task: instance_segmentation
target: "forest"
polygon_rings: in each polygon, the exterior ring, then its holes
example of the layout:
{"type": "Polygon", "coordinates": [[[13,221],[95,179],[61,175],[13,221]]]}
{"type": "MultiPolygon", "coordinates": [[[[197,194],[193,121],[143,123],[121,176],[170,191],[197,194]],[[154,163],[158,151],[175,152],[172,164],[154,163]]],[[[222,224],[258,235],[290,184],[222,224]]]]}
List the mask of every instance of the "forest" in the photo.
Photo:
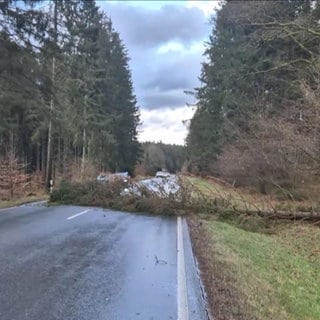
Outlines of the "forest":
{"type": "Polygon", "coordinates": [[[198,102],[195,114],[190,124],[187,140],[188,170],[197,174],[218,176],[237,186],[252,186],[264,194],[275,188],[289,190],[288,195],[294,197],[293,191],[297,186],[318,191],[320,162],[320,58],[320,1],[286,1],[260,1],[258,6],[255,1],[227,1],[221,3],[221,7],[211,20],[212,30],[205,52],[206,59],[202,66],[201,86],[194,91],[198,102]]]}
{"type": "Polygon", "coordinates": [[[13,185],[18,183],[27,184],[31,176],[36,177],[40,184],[49,187],[50,180],[84,178],[100,172],[127,171],[144,175],[152,175],[162,167],[171,172],[183,171],[195,174],[219,177],[235,186],[250,186],[265,194],[275,188],[285,191],[290,198],[296,198],[296,188],[303,188],[310,192],[316,192],[319,186],[320,142],[320,81],[320,42],[320,1],[265,1],[257,2],[222,1],[220,8],[211,18],[212,32],[206,45],[205,56],[200,77],[201,85],[193,92],[197,100],[195,116],[190,121],[185,149],[179,146],[138,142],[139,110],[132,83],[128,52],[118,33],[113,27],[111,19],[99,9],[95,1],[17,1],[7,0],[0,3],[0,187],[12,194],[13,185]]]}
{"type": "Polygon", "coordinates": [[[55,176],[59,176],[67,179],[76,176],[83,177],[92,167],[100,171],[110,171],[125,170],[132,172],[140,153],[137,138],[137,127],[139,123],[139,111],[134,93],[128,62],[129,58],[126,48],[107,15],[99,11],[95,1],[15,1],[8,0],[0,2],[0,157],[1,163],[0,181],[3,188],[11,188],[14,183],[36,173],[47,187],[55,176]]]}
{"type": "Polygon", "coordinates": [[[185,160],[185,147],[180,145],[159,143],[151,142],[145,142],[141,143],[142,155],[136,167],[136,173],[143,176],[153,176],[158,171],[165,170],[171,173],[181,172],[185,168],[183,168],[185,160]]]}

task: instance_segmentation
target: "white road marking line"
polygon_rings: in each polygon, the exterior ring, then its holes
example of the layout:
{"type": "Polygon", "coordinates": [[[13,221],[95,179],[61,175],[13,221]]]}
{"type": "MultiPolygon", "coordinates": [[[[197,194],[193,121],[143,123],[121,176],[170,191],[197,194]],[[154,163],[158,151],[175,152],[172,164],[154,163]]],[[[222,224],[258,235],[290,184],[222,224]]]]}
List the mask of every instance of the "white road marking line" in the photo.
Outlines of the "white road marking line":
{"type": "Polygon", "coordinates": [[[89,209],[87,210],[86,210],[71,216],[66,219],[69,220],[70,220],[75,218],[88,212],[92,210],[89,209]]]}
{"type": "Polygon", "coordinates": [[[189,320],[189,314],[187,296],[187,292],[186,273],[185,269],[184,250],[183,240],[182,227],[182,221],[181,217],[177,217],[177,294],[178,316],[178,320],[189,320]]]}

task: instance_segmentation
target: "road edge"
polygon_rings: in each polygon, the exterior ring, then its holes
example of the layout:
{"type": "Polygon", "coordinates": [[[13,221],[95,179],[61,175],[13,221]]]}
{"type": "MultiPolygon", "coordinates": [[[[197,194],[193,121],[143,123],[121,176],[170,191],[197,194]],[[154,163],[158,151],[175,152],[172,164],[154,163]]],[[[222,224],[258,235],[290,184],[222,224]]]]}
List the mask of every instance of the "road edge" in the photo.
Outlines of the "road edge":
{"type": "Polygon", "coordinates": [[[34,201],[28,202],[23,202],[18,204],[14,206],[4,207],[5,208],[0,208],[0,213],[3,212],[11,210],[27,205],[38,205],[48,203],[49,200],[47,199],[45,200],[34,201]]]}
{"type": "Polygon", "coordinates": [[[186,275],[184,255],[183,233],[182,224],[182,219],[179,215],[177,218],[177,297],[178,315],[177,320],[189,320],[189,314],[188,303],[187,290],[186,275]]]}
{"type": "Polygon", "coordinates": [[[190,320],[213,320],[212,314],[210,309],[204,284],[199,266],[199,263],[194,251],[193,244],[191,237],[188,220],[186,217],[183,221],[183,231],[185,254],[186,276],[188,287],[188,298],[189,312],[190,320]]]}

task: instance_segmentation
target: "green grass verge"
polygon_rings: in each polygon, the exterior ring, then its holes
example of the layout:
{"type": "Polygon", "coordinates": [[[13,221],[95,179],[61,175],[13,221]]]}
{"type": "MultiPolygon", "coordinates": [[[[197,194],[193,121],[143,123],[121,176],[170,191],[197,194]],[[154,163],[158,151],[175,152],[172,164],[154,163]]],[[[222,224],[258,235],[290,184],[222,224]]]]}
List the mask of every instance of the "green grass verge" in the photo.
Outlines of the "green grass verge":
{"type": "Polygon", "coordinates": [[[212,261],[218,261],[220,265],[225,266],[219,272],[225,273],[226,279],[231,279],[229,285],[236,289],[246,313],[250,314],[252,319],[311,320],[320,319],[320,254],[319,250],[320,240],[320,229],[311,225],[297,224],[288,224],[276,227],[274,234],[270,235],[247,231],[225,222],[203,220],[203,224],[208,237],[211,256],[212,261]]]}

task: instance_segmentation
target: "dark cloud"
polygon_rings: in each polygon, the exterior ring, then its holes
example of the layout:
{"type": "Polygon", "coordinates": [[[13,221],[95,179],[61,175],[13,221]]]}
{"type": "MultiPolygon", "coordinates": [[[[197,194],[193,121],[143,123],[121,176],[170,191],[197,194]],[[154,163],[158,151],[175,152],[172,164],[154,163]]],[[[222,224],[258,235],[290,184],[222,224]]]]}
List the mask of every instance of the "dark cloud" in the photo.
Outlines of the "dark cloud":
{"type": "Polygon", "coordinates": [[[202,11],[197,8],[187,8],[182,5],[166,5],[157,10],[147,8],[142,6],[136,6],[128,5],[124,1],[114,3],[102,2],[101,6],[111,18],[119,33],[126,41],[127,45],[135,46],[152,47],[169,41],[176,40],[186,43],[201,39],[206,36],[207,31],[206,20],[202,11]]]}
{"type": "Polygon", "coordinates": [[[164,113],[158,112],[160,113],[156,116],[151,116],[144,120],[147,122],[143,122],[141,128],[141,129],[145,129],[149,127],[157,128],[161,128],[168,127],[176,125],[176,120],[168,120],[168,114],[164,112],[164,113]]]}
{"type": "Polygon", "coordinates": [[[198,78],[200,74],[202,57],[201,54],[194,54],[186,56],[180,53],[181,54],[176,54],[176,59],[169,55],[161,56],[161,61],[155,64],[154,59],[151,55],[146,55],[145,63],[135,67],[134,77],[135,91],[141,106],[147,109],[152,109],[166,107],[174,108],[183,106],[187,102],[191,102],[189,97],[183,92],[186,90],[190,91],[199,86],[198,78]]]}
{"type": "Polygon", "coordinates": [[[162,92],[169,90],[175,90],[179,89],[183,91],[193,89],[198,83],[197,78],[199,75],[199,71],[202,58],[199,53],[194,54],[184,55],[180,53],[173,53],[169,52],[169,53],[165,55],[161,55],[162,61],[163,62],[159,62],[156,69],[149,72],[148,77],[144,82],[143,87],[146,89],[155,88],[162,92]]]}
{"type": "Polygon", "coordinates": [[[186,104],[187,98],[187,97],[182,90],[177,90],[162,92],[158,92],[155,90],[151,91],[150,91],[142,97],[142,104],[143,106],[147,106],[146,108],[148,109],[169,108],[173,109],[177,107],[180,107],[186,104]]]}
{"type": "Polygon", "coordinates": [[[136,6],[124,2],[98,2],[112,20],[115,30],[119,32],[131,58],[130,64],[135,92],[140,107],[149,110],[169,108],[173,109],[183,106],[190,101],[190,97],[184,94],[184,90],[191,90],[199,85],[198,77],[201,70],[202,52],[193,48],[195,44],[202,44],[208,37],[211,29],[203,12],[197,8],[188,8],[183,5],[168,5],[151,9],[142,5],[136,6]],[[180,45],[180,50],[176,48],[170,49],[172,43],[180,45]]]}
{"type": "Polygon", "coordinates": [[[199,85],[198,77],[200,73],[202,57],[200,53],[189,54],[187,55],[178,52],[170,53],[156,57],[158,61],[155,63],[154,58],[148,59],[136,69],[135,82],[137,86],[136,92],[142,107],[149,109],[168,107],[172,108],[184,106],[187,102],[195,102],[189,98],[192,98],[184,93],[185,90],[192,90],[199,85]]]}
{"type": "Polygon", "coordinates": [[[156,88],[160,91],[163,91],[179,89],[183,90],[187,88],[191,85],[193,81],[185,76],[183,73],[177,72],[170,76],[164,72],[162,72],[157,75],[149,82],[146,84],[145,88],[156,88]]]}

